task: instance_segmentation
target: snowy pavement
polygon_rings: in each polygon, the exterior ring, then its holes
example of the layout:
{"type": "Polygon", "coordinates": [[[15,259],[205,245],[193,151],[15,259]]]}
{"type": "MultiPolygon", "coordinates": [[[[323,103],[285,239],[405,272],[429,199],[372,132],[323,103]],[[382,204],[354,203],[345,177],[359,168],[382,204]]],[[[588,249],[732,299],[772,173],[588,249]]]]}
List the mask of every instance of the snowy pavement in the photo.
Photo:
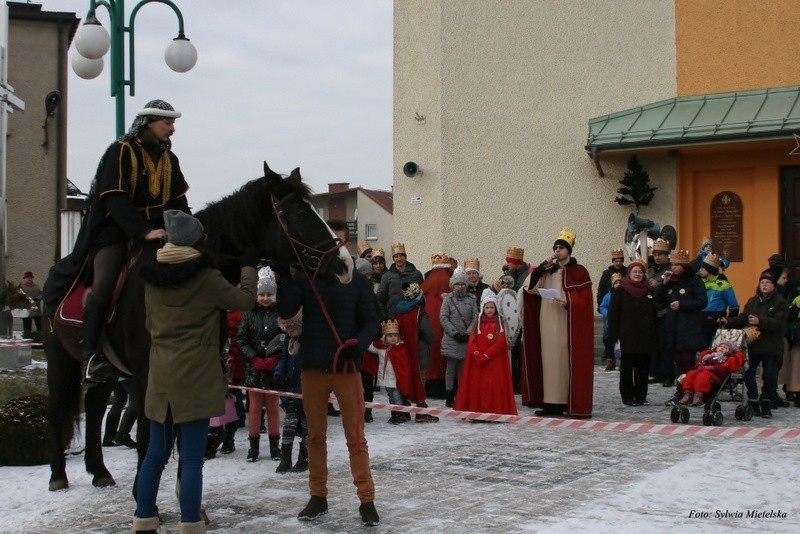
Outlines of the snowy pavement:
{"type": "MultiPolygon", "coordinates": [[[[235,453],[207,461],[204,469],[204,502],[211,518],[208,532],[443,532],[648,532],[800,531],[800,501],[797,497],[800,468],[799,440],[693,436],[546,427],[527,424],[476,424],[444,416],[439,424],[387,425],[388,413],[375,410],[375,423],[366,425],[381,524],[376,530],[361,526],[357,502],[349,471],[339,418],[329,418],[329,513],[312,523],[300,523],[295,517],[307,500],[307,473],[276,475],[276,463],[266,458],[256,463],[245,462],[247,445],[245,428],[238,431],[235,453]]],[[[94,489],[79,456],[68,458],[70,489],[48,493],[49,467],[0,467],[0,532],[129,532],[134,504],[130,493],[136,460],[134,450],[117,447],[104,449],[107,465],[117,479],[117,487],[94,489]]],[[[669,424],[669,409],[662,404],[672,390],[651,385],[650,406],[626,407],[619,401],[618,374],[596,367],[594,421],[669,424]]],[[[800,408],[778,408],[771,420],[736,421],[733,414],[735,402],[723,402],[724,427],[800,428],[800,408]]],[[[179,516],[174,490],[176,460],[165,471],[159,503],[165,519],[160,532],[176,532],[179,516]]],[[[700,411],[694,409],[689,423],[700,424],[700,411]]],[[[431,407],[443,406],[443,400],[428,400],[431,407]]],[[[520,415],[532,415],[532,410],[520,407],[520,415]]],[[[376,401],[386,401],[385,393],[376,393],[376,401]]],[[[262,437],[262,459],[267,440],[262,437]]]]}

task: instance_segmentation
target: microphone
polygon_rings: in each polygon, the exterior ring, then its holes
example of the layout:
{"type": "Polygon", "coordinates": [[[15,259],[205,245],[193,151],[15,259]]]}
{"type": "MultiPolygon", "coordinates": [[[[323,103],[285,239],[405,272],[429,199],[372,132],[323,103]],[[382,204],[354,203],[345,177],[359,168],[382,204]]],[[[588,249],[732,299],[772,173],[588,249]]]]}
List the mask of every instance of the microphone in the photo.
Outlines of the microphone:
{"type": "Polygon", "coordinates": [[[546,260],[540,263],[539,267],[545,267],[549,264],[548,263],[554,262],[557,258],[557,256],[554,252],[550,258],[551,261],[546,260]]]}

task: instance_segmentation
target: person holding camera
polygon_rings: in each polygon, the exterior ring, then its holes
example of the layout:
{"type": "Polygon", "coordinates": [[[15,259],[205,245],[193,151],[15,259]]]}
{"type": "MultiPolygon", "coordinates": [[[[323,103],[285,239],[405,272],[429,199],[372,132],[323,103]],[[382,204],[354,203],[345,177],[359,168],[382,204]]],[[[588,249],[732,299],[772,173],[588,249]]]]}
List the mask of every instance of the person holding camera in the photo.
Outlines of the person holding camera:
{"type": "MultiPolygon", "coordinates": [[[[276,283],[269,268],[264,268],[259,271],[260,276],[257,287],[257,302],[253,309],[243,314],[236,337],[237,343],[246,361],[244,385],[251,388],[268,389],[273,388],[273,372],[278,362],[283,346],[276,307],[276,283]]],[[[262,409],[266,408],[266,417],[271,459],[280,460],[280,414],[279,397],[253,391],[248,391],[248,429],[250,446],[246,460],[253,462],[258,461],[262,409]]]]}
{"type": "Polygon", "coordinates": [[[379,525],[379,517],[374,504],[375,489],[369,463],[369,453],[364,430],[365,405],[361,373],[362,356],[373,340],[379,327],[374,301],[374,293],[365,276],[356,270],[348,283],[329,283],[318,278],[311,278],[303,272],[292,273],[288,266],[275,266],[277,277],[277,311],[282,320],[302,319],[303,328],[299,338],[301,350],[300,366],[304,408],[308,427],[307,443],[310,499],[298,516],[301,521],[315,520],[328,512],[327,496],[328,492],[327,442],[328,398],[331,393],[335,394],[341,410],[341,419],[349,455],[350,468],[360,504],[359,511],[363,525],[374,526],[379,525]]]}
{"type": "Polygon", "coordinates": [[[468,279],[462,269],[457,269],[450,279],[451,292],[442,295],[442,305],[440,311],[440,321],[443,331],[441,354],[446,358],[445,387],[447,391],[446,407],[453,407],[455,396],[457,392],[457,381],[460,376],[472,325],[478,315],[478,309],[475,296],[467,292],[468,279]]]}

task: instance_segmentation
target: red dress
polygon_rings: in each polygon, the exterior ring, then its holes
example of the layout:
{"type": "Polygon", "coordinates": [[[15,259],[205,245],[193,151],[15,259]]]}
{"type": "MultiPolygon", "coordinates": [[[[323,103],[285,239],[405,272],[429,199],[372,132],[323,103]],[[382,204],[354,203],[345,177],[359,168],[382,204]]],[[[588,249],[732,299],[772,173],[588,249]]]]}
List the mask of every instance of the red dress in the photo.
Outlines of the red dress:
{"type": "Polygon", "coordinates": [[[471,333],[468,344],[454,407],[455,410],[500,414],[517,415],[516,402],[514,397],[507,340],[504,332],[500,327],[497,316],[491,317],[481,314],[479,328],[471,333]]]}

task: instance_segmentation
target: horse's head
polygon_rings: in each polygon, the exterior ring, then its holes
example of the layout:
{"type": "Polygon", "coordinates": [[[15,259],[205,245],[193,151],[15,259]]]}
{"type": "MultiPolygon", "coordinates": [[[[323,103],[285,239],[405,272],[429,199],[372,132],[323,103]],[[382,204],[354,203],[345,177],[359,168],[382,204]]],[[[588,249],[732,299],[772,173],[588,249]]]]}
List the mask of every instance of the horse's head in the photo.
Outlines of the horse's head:
{"type": "Polygon", "coordinates": [[[242,253],[253,246],[272,263],[297,265],[310,276],[333,283],[348,283],[352,278],[354,267],[352,258],[310,203],[308,187],[303,183],[298,168],[285,179],[273,171],[264,163],[264,177],[252,180],[235,192],[219,201],[210,204],[196,214],[203,224],[207,234],[207,251],[217,262],[225,277],[234,284],[238,279],[242,253]]]}
{"type": "Polygon", "coordinates": [[[288,246],[281,246],[278,261],[287,261],[298,264],[309,276],[315,276],[329,282],[349,283],[352,278],[354,267],[352,258],[344,245],[323,220],[309,201],[309,190],[303,182],[298,167],[285,179],[270,169],[264,161],[264,175],[270,194],[269,202],[283,233],[283,238],[288,240],[288,246]]]}

